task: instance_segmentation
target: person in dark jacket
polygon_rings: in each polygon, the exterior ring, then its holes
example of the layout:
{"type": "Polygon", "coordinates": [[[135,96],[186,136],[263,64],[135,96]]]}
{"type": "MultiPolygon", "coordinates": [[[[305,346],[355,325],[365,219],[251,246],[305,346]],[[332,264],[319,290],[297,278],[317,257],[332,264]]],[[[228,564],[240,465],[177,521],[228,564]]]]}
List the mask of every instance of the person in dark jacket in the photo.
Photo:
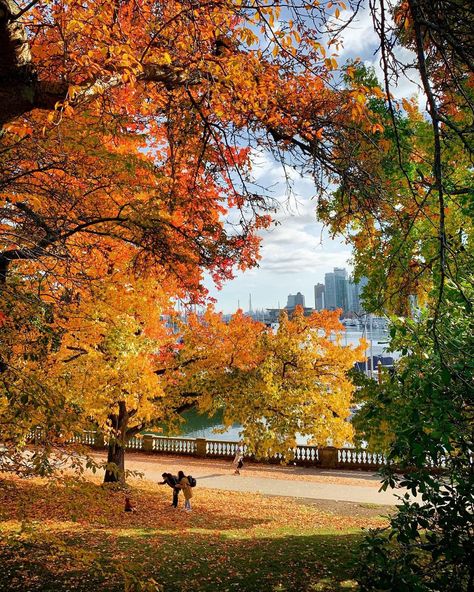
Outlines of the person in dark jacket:
{"type": "Polygon", "coordinates": [[[178,496],[180,489],[176,487],[179,481],[177,476],[173,475],[170,473],[162,473],[163,481],[158,484],[166,484],[173,489],[173,497],[172,506],[176,508],[178,505],[178,496]]]}

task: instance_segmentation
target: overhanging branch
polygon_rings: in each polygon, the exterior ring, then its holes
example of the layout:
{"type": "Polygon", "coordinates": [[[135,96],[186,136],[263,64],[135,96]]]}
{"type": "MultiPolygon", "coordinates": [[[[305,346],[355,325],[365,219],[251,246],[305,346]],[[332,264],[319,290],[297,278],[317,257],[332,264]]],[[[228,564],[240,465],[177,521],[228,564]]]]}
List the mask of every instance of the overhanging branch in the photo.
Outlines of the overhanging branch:
{"type": "MultiPolygon", "coordinates": [[[[123,72],[117,71],[100,77],[80,86],[75,86],[74,96],[69,96],[69,84],[60,80],[54,81],[38,80],[37,70],[32,58],[29,41],[23,24],[18,21],[19,16],[36,4],[32,2],[20,11],[12,0],[0,0],[0,125],[3,125],[35,109],[54,110],[57,104],[67,100],[74,107],[83,106],[104,94],[127,83],[123,72]]],[[[191,71],[184,65],[163,65],[144,63],[136,76],[137,81],[145,83],[163,83],[169,90],[185,85],[197,84],[209,76],[201,71],[191,71]]]]}

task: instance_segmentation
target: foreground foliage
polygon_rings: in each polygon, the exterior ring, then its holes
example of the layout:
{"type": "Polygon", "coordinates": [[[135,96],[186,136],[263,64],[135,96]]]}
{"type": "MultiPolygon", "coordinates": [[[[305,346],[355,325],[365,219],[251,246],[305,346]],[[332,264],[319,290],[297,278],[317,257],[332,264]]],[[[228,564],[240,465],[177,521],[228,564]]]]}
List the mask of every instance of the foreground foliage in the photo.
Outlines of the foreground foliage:
{"type": "MultiPolygon", "coordinates": [[[[366,428],[361,435],[380,446],[381,434],[385,439],[389,458],[402,469],[403,477],[386,470],[383,487],[402,485],[408,489],[397,515],[392,518],[388,534],[376,533],[368,540],[365,548],[366,559],[373,568],[360,576],[364,591],[379,588],[391,590],[402,589],[424,592],[433,590],[458,592],[474,588],[474,513],[473,434],[472,427],[473,398],[472,379],[474,364],[472,357],[466,355],[474,346],[469,301],[460,297],[458,289],[452,285],[446,287],[446,305],[441,308],[443,334],[442,349],[438,348],[432,337],[433,318],[427,315],[415,321],[399,321],[393,328],[393,346],[406,353],[393,376],[386,375],[380,385],[365,389],[366,401],[357,422],[366,428]]],[[[471,297],[471,289],[464,284],[465,295],[471,297]]]]}
{"type": "Polygon", "coordinates": [[[190,580],[195,591],[230,590],[253,592],[264,587],[270,590],[293,592],[346,590],[356,587],[352,577],[352,553],[360,540],[362,526],[384,524],[382,519],[322,512],[315,506],[301,505],[292,500],[228,492],[199,490],[193,501],[195,511],[191,514],[170,508],[168,492],[149,483],[135,482],[131,496],[137,507],[137,513],[123,513],[124,492],[104,488],[92,483],[56,485],[37,480],[21,481],[10,479],[2,481],[0,558],[4,567],[0,573],[0,585],[4,591],[35,591],[146,590],[161,591],[172,582],[175,591],[188,590],[190,580]]]}
{"type": "MultiPolygon", "coordinates": [[[[398,481],[410,490],[411,498],[405,497],[387,532],[374,534],[367,542],[364,566],[359,573],[363,590],[403,590],[409,592],[470,592],[474,589],[473,554],[473,389],[472,339],[474,296],[472,271],[474,262],[473,185],[474,127],[473,6],[453,0],[380,0],[369,2],[375,31],[379,37],[385,99],[371,99],[372,108],[381,115],[385,150],[363,150],[358,157],[374,165],[374,182],[361,190],[350,191],[342,184],[330,199],[321,201],[320,212],[336,232],[343,232],[354,246],[356,275],[368,277],[364,307],[371,312],[402,317],[393,319],[392,348],[402,354],[391,376],[386,376],[380,385],[367,383],[360,393],[364,405],[357,420],[361,439],[372,441],[373,448],[382,445],[403,473],[399,481],[390,471],[385,476],[384,487],[395,487],[398,481]],[[416,100],[396,99],[396,86],[401,76],[414,69],[419,77],[419,85],[424,95],[421,111],[416,100]],[[373,183],[380,186],[379,193],[372,190],[373,183]]],[[[357,73],[371,85],[378,85],[373,74],[361,67],[357,73]]]]}

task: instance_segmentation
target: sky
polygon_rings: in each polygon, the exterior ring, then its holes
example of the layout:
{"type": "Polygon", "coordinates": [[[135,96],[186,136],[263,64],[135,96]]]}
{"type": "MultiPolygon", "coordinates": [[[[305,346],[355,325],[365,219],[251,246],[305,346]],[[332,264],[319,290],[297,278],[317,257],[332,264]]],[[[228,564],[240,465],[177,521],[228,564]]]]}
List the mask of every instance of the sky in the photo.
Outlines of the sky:
{"type": "MultiPolygon", "coordinates": [[[[314,284],[324,283],[324,275],[335,267],[344,267],[351,272],[351,248],[340,238],[332,238],[316,218],[316,189],[311,178],[301,178],[296,172],[293,177],[293,195],[288,199],[281,167],[264,154],[254,154],[254,174],[263,186],[273,186],[274,197],[282,204],[281,211],[274,217],[278,224],[260,233],[262,237],[261,256],[259,267],[237,273],[235,279],[226,283],[221,290],[217,290],[210,281],[205,282],[211,297],[216,298],[216,309],[225,313],[234,312],[239,306],[245,311],[249,310],[250,294],[253,310],[286,306],[288,295],[299,291],[304,295],[306,306],[314,307],[314,284]]],[[[360,58],[366,65],[374,67],[379,79],[383,80],[379,62],[378,39],[368,9],[362,9],[343,36],[343,46],[338,53],[338,63],[343,64],[349,59],[360,58]]],[[[412,80],[402,78],[392,91],[395,98],[409,97],[417,94],[416,77],[412,75],[412,80]]],[[[409,60],[409,53],[403,49],[399,52],[404,60],[409,60]]],[[[342,18],[349,16],[349,12],[340,13],[342,18]]]]}

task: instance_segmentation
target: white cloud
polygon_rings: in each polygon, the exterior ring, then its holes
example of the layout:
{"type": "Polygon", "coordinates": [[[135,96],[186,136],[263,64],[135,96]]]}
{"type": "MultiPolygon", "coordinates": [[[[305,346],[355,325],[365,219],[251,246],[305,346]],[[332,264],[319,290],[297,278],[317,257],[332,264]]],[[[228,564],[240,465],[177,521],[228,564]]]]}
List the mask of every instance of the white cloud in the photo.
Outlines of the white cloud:
{"type": "MultiPolygon", "coordinates": [[[[367,7],[361,7],[356,16],[345,30],[342,36],[342,43],[337,55],[342,59],[347,59],[369,54],[374,54],[379,44],[378,38],[373,26],[371,14],[367,7]]],[[[353,11],[346,10],[341,12],[339,21],[333,21],[334,26],[342,22],[347,22],[353,14],[353,11]]]]}
{"type": "Polygon", "coordinates": [[[328,237],[321,224],[316,222],[314,212],[314,202],[309,202],[312,207],[311,215],[307,212],[302,212],[301,216],[294,215],[282,220],[280,225],[265,233],[263,240],[262,257],[260,264],[260,269],[271,271],[278,274],[285,274],[306,273],[310,270],[322,278],[325,272],[340,264],[345,263],[350,255],[350,250],[340,241],[333,241],[328,237]]]}
{"type": "MultiPolygon", "coordinates": [[[[336,267],[349,267],[348,262],[351,256],[350,248],[340,240],[332,240],[324,230],[321,223],[317,222],[315,213],[316,201],[311,198],[315,190],[310,178],[295,181],[295,192],[290,198],[281,194],[277,199],[282,205],[276,217],[278,224],[261,233],[262,237],[261,259],[257,268],[238,274],[235,280],[227,283],[220,292],[210,287],[211,295],[217,299],[217,308],[226,312],[235,311],[239,303],[244,309],[248,309],[249,295],[252,294],[253,309],[277,307],[279,303],[285,305],[288,294],[300,291],[306,296],[306,305],[313,306],[314,285],[324,280],[324,274],[336,267]]],[[[266,178],[272,177],[272,169],[267,167],[266,178]]]]}

